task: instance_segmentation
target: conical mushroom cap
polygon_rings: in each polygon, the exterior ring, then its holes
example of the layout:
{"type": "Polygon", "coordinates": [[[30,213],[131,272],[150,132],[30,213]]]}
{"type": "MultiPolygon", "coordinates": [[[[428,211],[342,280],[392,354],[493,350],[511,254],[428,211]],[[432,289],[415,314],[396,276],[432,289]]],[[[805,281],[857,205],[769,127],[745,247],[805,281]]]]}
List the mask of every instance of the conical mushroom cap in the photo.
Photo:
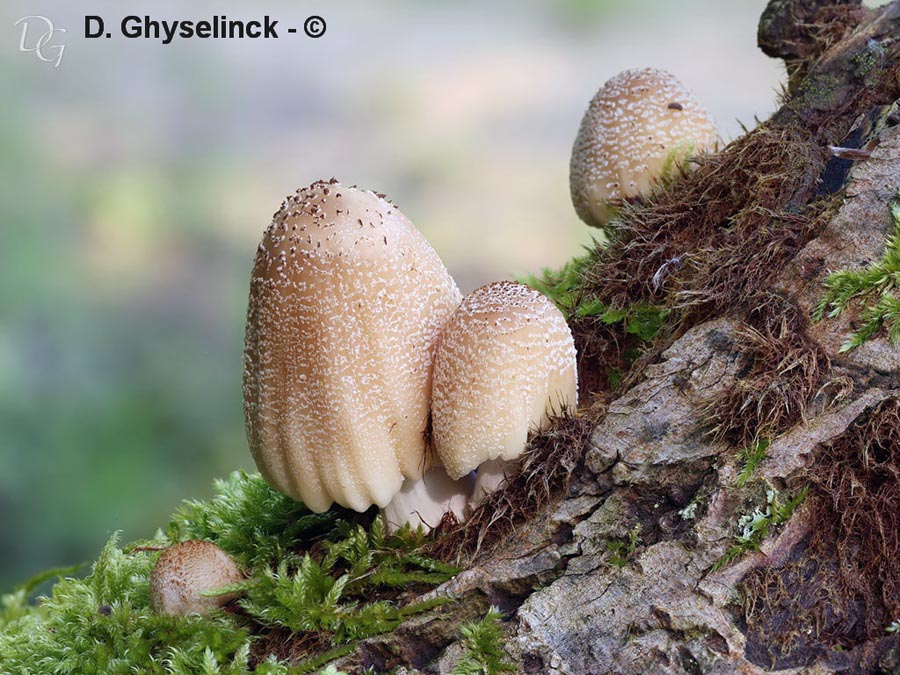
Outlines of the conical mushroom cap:
{"type": "Polygon", "coordinates": [[[564,317],[549,299],[526,285],[510,282],[497,282],[477,289],[465,298],[444,329],[435,358],[432,412],[435,448],[450,478],[459,479],[485,461],[498,458],[513,460],[525,449],[528,430],[544,427],[549,415],[575,406],[577,397],[576,356],[573,338],[564,317]]]}
{"type": "Polygon", "coordinates": [[[579,218],[591,226],[604,226],[611,215],[610,207],[630,198],[645,195],[667,170],[682,163],[692,155],[715,149],[718,141],[716,125],[691,92],[671,74],[658,68],[625,70],[611,79],[596,93],[583,117],[574,145],[570,165],[570,187],[572,200],[579,218]]]}
{"type": "Polygon", "coordinates": [[[406,478],[420,478],[426,466],[426,442],[434,346],[440,330],[460,301],[459,291],[434,250],[407,218],[382,196],[334,182],[317,182],[286,199],[260,243],[252,275],[245,345],[243,387],[245,419],[251,451],[262,474],[272,486],[320,513],[334,502],[361,512],[373,504],[386,506],[406,478]]]}
{"type": "Polygon", "coordinates": [[[236,565],[224,551],[210,541],[190,540],[171,546],[162,553],[151,572],[150,582],[151,608],[160,614],[181,615],[192,613],[204,613],[214,607],[226,605],[235,595],[203,596],[202,592],[215,590],[241,581],[243,577],[236,565]]]}

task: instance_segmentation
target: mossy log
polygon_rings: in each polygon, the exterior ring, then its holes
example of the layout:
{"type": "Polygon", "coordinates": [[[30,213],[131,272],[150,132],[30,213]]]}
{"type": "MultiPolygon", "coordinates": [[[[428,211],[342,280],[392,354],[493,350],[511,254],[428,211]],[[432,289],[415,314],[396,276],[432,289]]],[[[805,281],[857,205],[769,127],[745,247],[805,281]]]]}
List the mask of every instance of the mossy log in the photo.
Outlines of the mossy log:
{"type": "Polygon", "coordinates": [[[414,618],[391,633],[366,640],[336,665],[347,670],[448,673],[459,656],[459,626],[496,605],[504,614],[505,649],[521,673],[629,673],[900,672],[900,637],[886,629],[900,618],[900,358],[885,326],[849,352],[841,348],[865,320],[866,298],[854,299],[838,317],[812,321],[830,272],[863,268],[884,257],[887,239],[898,227],[890,213],[900,181],[900,1],[872,10],[852,1],[772,0],[762,16],[757,37],[763,52],[786,61],[789,76],[781,107],[771,118],[648,200],[625,209],[606,249],[596,251],[580,271],[578,302],[623,308],[639,305],[665,309],[663,329],[647,341],[585,312],[573,312],[586,409],[533,439],[526,470],[465,526],[444,529],[434,552],[467,565],[467,571],[432,592],[456,601],[414,618]]]}

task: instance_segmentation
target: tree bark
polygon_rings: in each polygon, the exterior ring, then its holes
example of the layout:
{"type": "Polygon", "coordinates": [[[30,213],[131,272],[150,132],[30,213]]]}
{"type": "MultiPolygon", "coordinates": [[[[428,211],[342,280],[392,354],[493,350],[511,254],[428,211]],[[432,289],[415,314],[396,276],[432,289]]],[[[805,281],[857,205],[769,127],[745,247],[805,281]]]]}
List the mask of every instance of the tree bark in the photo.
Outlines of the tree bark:
{"type": "MultiPolygon", "coordinates": [[[[521,673],[629,673],[900,672],[900,637],[883,630],[900,616],[900,599],[890,594],[900,572],[900,558],[884,560],[889,548],[871,552],[868,544],[894,540],[862,528],[871,516],[879,526],[899,524],[876,497],[854,518],[835,482],[851,474],[860,485],[856,498],[880,490],[854,462],[860,454],[888,471],[900,466],[900,447],[893,447],[893,404],[900,400],[900,353],[882,332],[850,353],[839,349],[858,324],[861,308],[813,324],[808,319],[823,296],[823,282],[830,270],[858,269],[880,258],[894,226],[889,209],[900,181],[900,130],[894,104],[900,93],[900,2],[869,10],[852,1],[772,0],[762,16],[757,39],[764,53],[786,60],[789,78],[783,106],[755,133],[790,139],[792,162],[801,152],[804,170],[785,176],[777,205],[751,195],[734,204],[733,215],[759,209],[804,220],[788,252],[776,250],[764,275],[747,280],[735,303],[686,302],[692,278],[672,279],[672,293],[634,286],[627,301],[665,300],[679,312],[678,327],[636,364],[618,389],[600,393],[592,408],[590,431],[566,492],[539,513],[523,514],[501,545],[485,546],[461,575],[432,593],[455,601],[407,621],[393,633],[367,640],[337,665],[353,672],[368,665],[408,673],[449,673],[463,649],[458,628],[495,605],[505,613],[506,651],[521,673]],[[774,522],[757,549],[727,558],[741,533],[740,518],[773,506],[765,491],[776,491],[775,504],[808,490],[807,497],[785,522],[774,522]],[[748,443],[767,442],[764,461],[743,481],[748,443]],[[767,398],[766,387],[784,395],[767,398]]],[[[609,264],[631,253],[625,232],[623,242],[600,255],[609,264]]],[[[727,191],[734,174],[709,169],[711,186],[727,191]]],[[[722,167],[748,148],[740,139],[723,151],[722,167]]],[[[661,234],[656,241],[661,256],[673,247],[675,235],[661,234]]]]}

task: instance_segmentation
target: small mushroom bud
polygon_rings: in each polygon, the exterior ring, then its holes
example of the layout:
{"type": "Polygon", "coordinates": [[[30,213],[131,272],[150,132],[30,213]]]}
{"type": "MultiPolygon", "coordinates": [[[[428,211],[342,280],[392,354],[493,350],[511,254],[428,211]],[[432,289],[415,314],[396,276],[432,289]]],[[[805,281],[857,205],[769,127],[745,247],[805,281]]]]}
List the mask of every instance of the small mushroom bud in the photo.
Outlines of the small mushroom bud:
{"type": "Polygon", "coordinates": [[[547,297],[523,284],[503,281],[481,287],[466,297],[450,319],[441,337],[435,359],[432,411],[435,448],[450,477],[457,480],[478,467],[473,505],[504,481],[509,463],[520,457],[526,445],[528,432],[546,427],[549,415],[575,407],[577,396],[576,354],[573,338],[563,315],[547,297]]]}
{"type": "Polygon", "coordinates": [[[601,227],[607,224],[615,208],[627,200],[648,194],[652,187],[673,168],[684,165],[691,156],[706,151],[714,151],[718,142],[718,132],[715,124],[690,91],[671,74],[660,69],[646,68],[623,71],[605,83],[593,98],[582,120],[574,145],[570,165],[570,187],[572,200],[578,216],[589,225],[601,227]]]}
{"type": "Polygon", "coordinates": [[[241,581],[244,577],[234,562],[223,550],[211,542],[199,540],[190,540],[170,546],[160,555],[150,575],[150,594],[151,608],[158,613],[170,615],[182,615],[194,613],[205,613],[215,607],[222,607],[237,595],[233,593],[224,595],[206,596],[202,592],[213,591],[241,581]]]}
{"type": "Polygon", "coordinates": [[[319,181],[287,198],[262,239],[252,274],[244,358],[243,393],[247,432],[253,457],[269,485],[322,513],[334,503],[362,512],[374,504],[384,508],[401,489],[404,479],[419,480],[430,465],[426,447],[434,349],[439,333],[462,296],[435,251],[409,220],[381,195],[332,182],[319,181]]]}

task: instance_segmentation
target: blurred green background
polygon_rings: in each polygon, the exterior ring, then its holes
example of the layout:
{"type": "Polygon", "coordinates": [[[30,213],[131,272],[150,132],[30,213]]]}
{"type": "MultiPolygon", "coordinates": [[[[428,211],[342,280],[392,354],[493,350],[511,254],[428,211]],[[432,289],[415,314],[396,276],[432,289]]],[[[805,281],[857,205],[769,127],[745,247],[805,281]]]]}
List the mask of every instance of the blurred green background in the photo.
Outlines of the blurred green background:
{"type": "Polygon", "coordinates": [[[7,0],[0,9],[0,73],[4,87],[0,126],[0,591],[47,566],[90,560],[112,530],[124,528],[126,540],[151,535],[183,498],[209,496],[213,478],[252,464],[246,448],[240,400],[241,348],[249,271],[258,238],[285,194],[322,176],[385,192],[425,232],[465,292],[487,281],[559,265],[591,240],[569,203],[567,172],[570,148],[584,108],[598,86],[622,68],[653,65],[673,71],[704,100],[729,140],[774,109],[782,69],[755,48],[756,23],[765,0],[695,0],[444,2],[237,2],[142,3],[99,0],[79,9],[73,3],[7,0]],[[307,14],[321,14],[329,25],[321,40],[285,35],[278,41],[192,40],[164,46],[152,40],[83,40],[83,13],[90,11],[115,28],[123,15],[151,13],[157,18],[200,19],[216,13],[245,18],[270,14],[286,25],[301,26],[307,14]],[[42,14],[68,30],[64,57],[58,69],[18,50],[17,18],[42,14]]]}

